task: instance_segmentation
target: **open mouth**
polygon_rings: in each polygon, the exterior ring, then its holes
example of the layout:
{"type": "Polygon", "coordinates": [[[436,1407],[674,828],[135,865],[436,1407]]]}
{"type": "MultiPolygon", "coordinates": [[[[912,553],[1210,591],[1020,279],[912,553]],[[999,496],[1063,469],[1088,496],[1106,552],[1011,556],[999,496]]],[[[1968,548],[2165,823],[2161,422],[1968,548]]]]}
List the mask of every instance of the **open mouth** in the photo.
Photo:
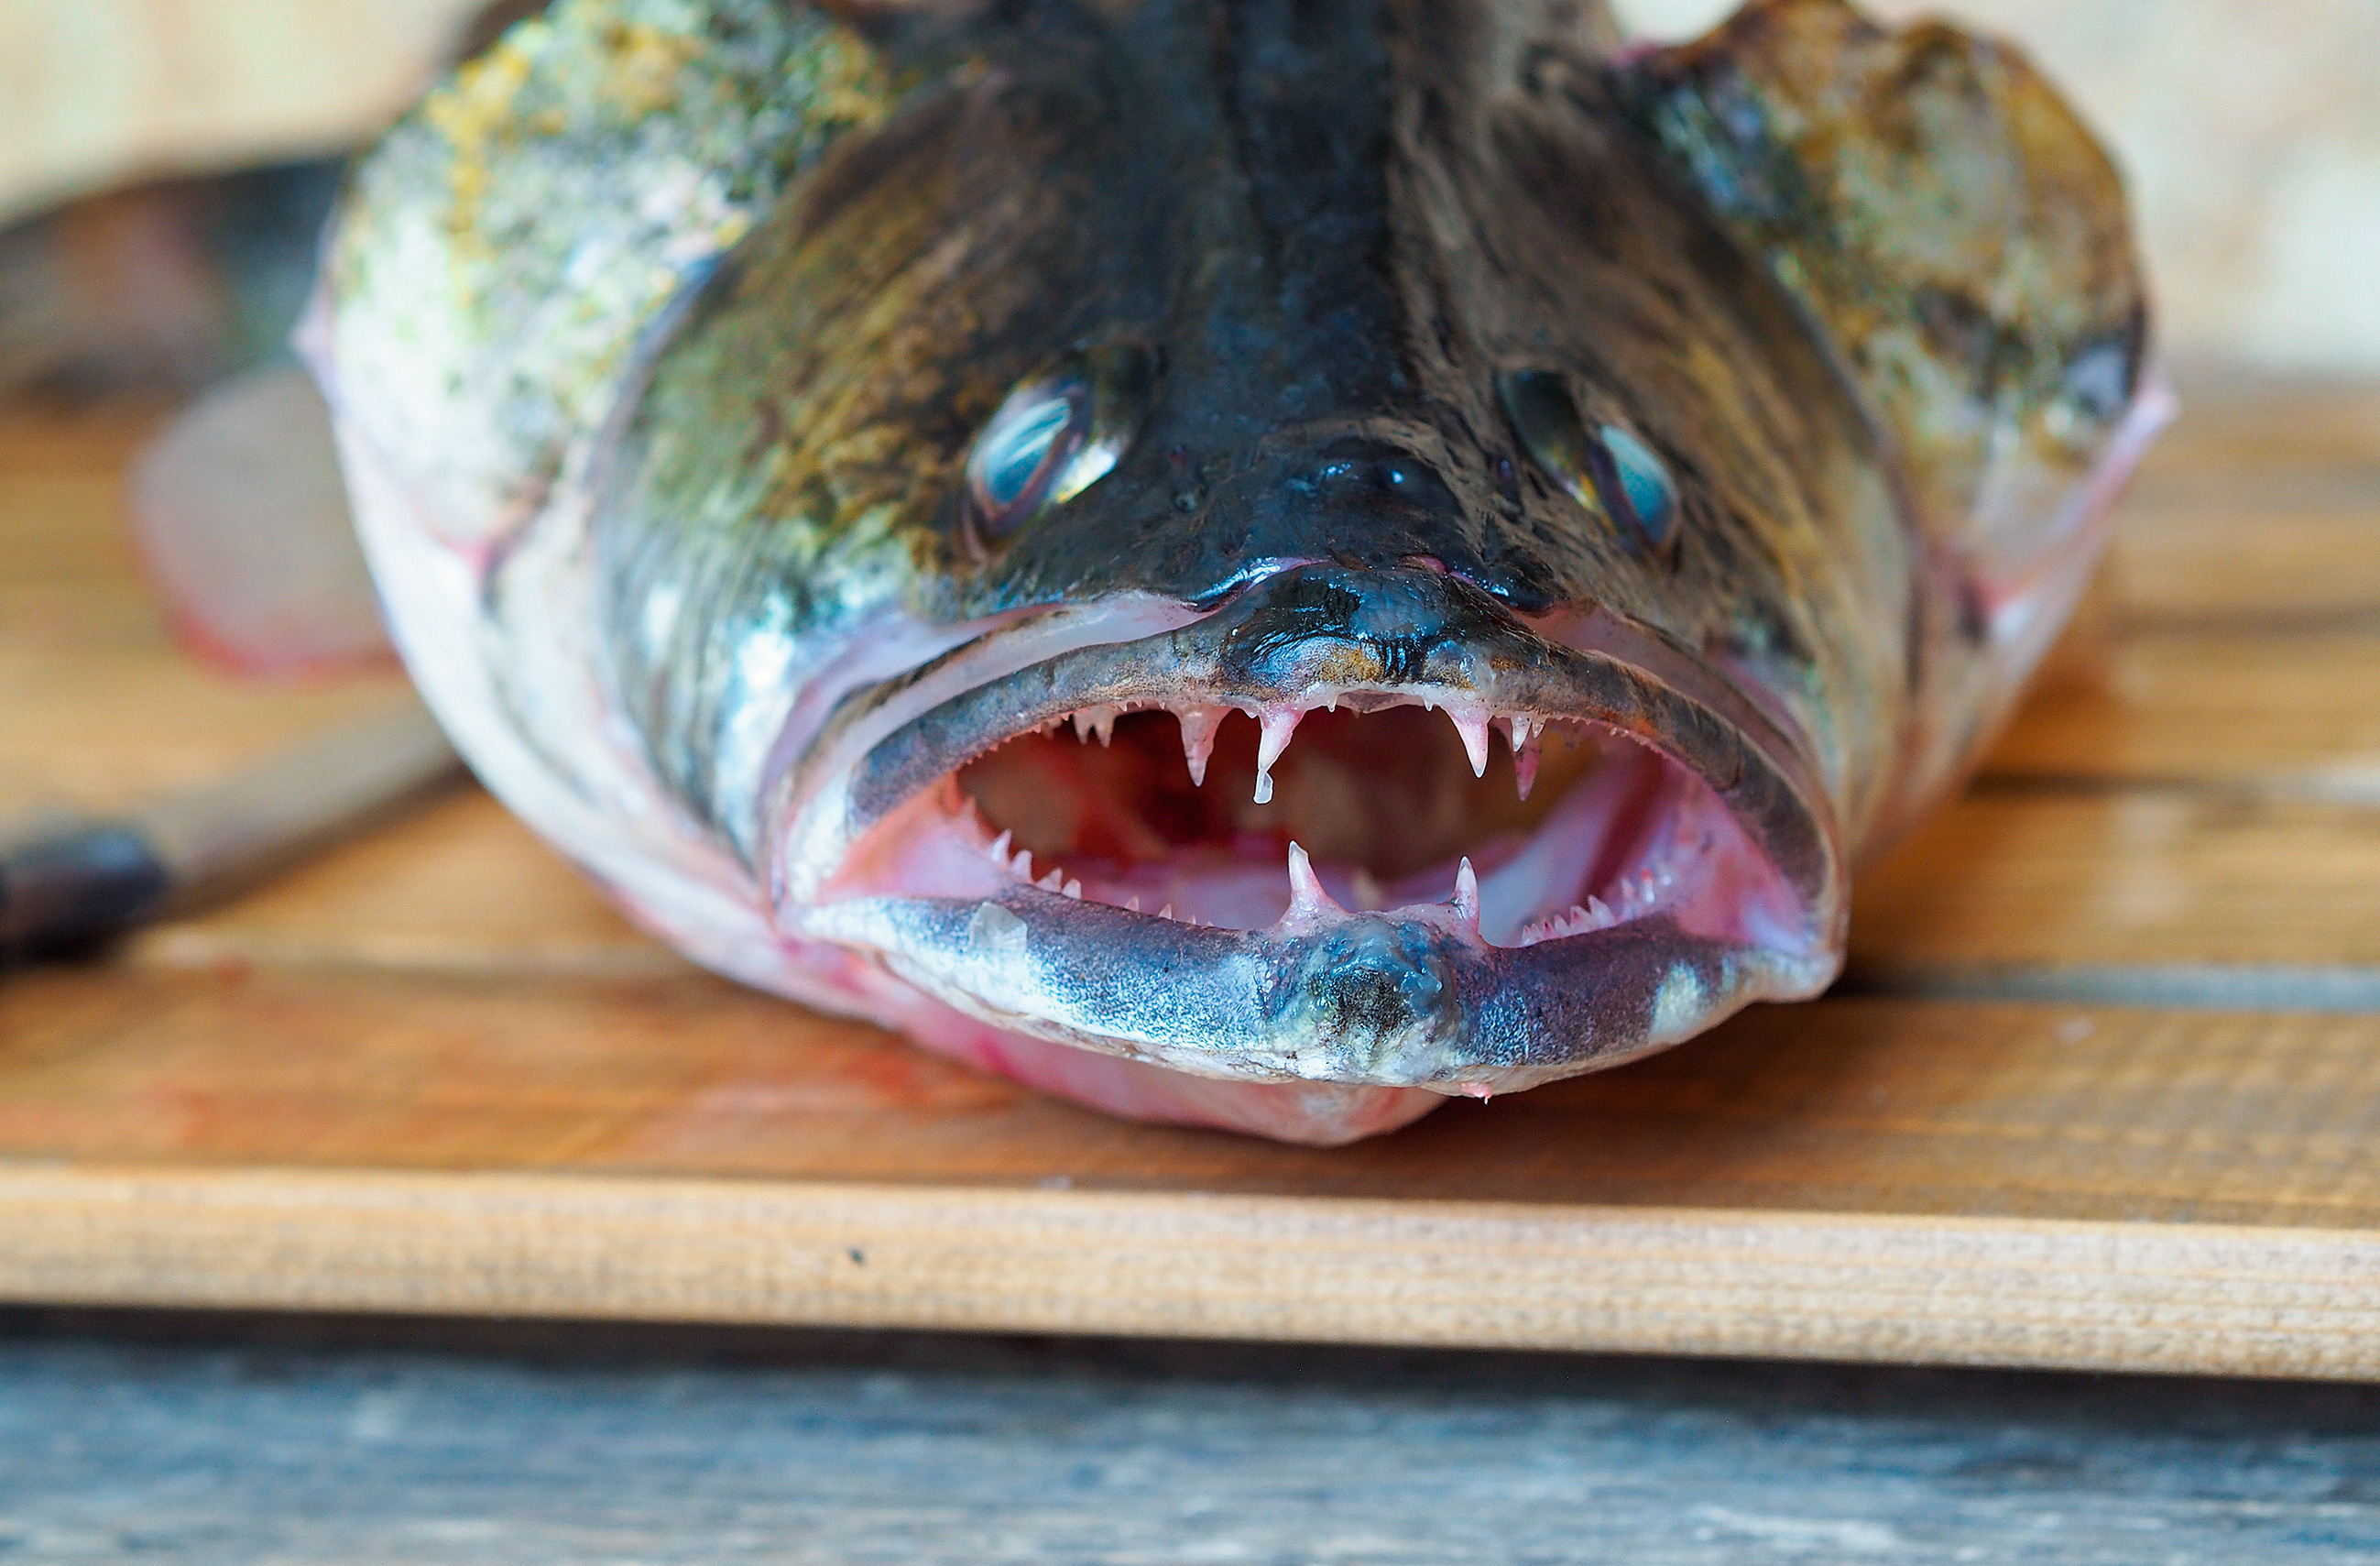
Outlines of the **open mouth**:
{"type": "Polygon", "coordinates": [[[1301,903],[1362,914],[1474,902],[1483,943],[1519,947],[1607,928],[1664,909],[1712,936],[1776,912],[1707,895],[1744,880],[1724,868],[1753,852],[1700,781],[1646,747],[1581,722],[1517,716],[1466,723],[1415,701],[1367,710],[1325,709],[1272,717],[1201,708],[1080,711],[1008,742],[953,772],[936,805],[960,815],[988,858],[1018,883],[1194,925],[1250,931],[1277,926],[1301,903]]]}
{"type": "Polygon", "coordinates": [[[1839,902],[1827,838],[1803,793],[1730,722],[1633,665],[1541,640],[1463,584],[1371,578],[1333,595],[1335,567],[1309,567],[1193,625],[1134,641],[1080,647],[942,699],[866,746],[783,838],[813,873],[787,902],[802,931],[875,951],[897,973],[966,1011],[1022,1031],[1220,1074],[1504,1089],[1673,1042],[1753,998],[1810,992],[1832,976],[1839,902]]]}

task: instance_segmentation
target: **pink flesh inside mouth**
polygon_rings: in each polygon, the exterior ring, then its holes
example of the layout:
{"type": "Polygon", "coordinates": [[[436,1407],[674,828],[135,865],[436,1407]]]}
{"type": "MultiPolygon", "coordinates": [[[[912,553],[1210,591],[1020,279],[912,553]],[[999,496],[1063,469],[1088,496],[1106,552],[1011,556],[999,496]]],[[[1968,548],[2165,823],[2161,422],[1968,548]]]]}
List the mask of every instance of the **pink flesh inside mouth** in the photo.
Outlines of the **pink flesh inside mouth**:
{"type": "Polygon", "coordinates": [[[1450,925],[1484,948],[1530,948],[1553,941],[1588,946],[1597,934],[1659,916],[1684,934],[1739,947],[1803,948],[1800,901],[1759,846],[1699,776],[1651,746],[1590,719],[1444,708],[1410,692],[1367,692],[1320,707],[1238,709],[1159,702],[1091,707],[1011,737],[949,773],[873,825],[822,891],[824,901],[858,897],[997,897],[1030,890],[1196,927],[1251,932],[1378,912],[1450,925]]]}

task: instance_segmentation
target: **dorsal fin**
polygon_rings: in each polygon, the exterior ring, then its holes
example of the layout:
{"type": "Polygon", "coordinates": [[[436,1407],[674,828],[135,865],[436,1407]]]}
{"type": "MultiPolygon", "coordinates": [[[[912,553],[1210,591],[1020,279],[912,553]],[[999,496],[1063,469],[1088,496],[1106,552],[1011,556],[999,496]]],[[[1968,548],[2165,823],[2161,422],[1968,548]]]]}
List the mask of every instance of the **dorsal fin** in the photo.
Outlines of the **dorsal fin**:
{"type": "Polygon", "coordinates": [[[1676,170],[1706,197],[1736,240],[1765,263],[1828,338],[1878,424],[1900,447],[1925,527],[2001,580],[2022,577],[2075,526],[2079,494],[2134,400],[2145,344],[2143,289],[2119,176],[2105,152],[2043,78],[2011,49],[1933,22],[1888,31],[1840,0],[1753,0],[1725,24],[1695,42],[1639,55],[1619,69],[1622,96],[1676,170]]]}

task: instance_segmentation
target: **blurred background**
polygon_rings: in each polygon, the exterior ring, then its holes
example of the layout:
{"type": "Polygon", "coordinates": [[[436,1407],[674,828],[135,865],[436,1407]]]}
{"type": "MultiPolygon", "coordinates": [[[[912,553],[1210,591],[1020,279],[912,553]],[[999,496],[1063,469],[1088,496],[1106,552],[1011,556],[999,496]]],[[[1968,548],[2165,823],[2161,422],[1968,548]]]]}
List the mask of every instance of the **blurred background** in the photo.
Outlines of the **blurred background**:
{"type": "MultiPolygon", "coordinates": [[[[1943,5],[1869,0],[1870,9],[1892,18],[1938,13],[2021,42],[2107,139],[2132,183],[2159,291],[2165,345],[2173,359],[2332,375],[2380,373],[2380,0],[1967,0],[1943,5]]],[[[0,0],[0,228],[72,199],[136,182],[322,157],[356,146],[397,112],[442,66],[534,4],[451,0],[0,0]]],[[[160,253],[159,217],[119,209],[83,215],[71,247],[155,273],[152,310],[189,310],[188,275],[160,253]]],[[[1729,0],[1619,0],[1624,19],[1646,36],[1688,37],[1731,9],[1729,0]]],[[[0,291],[0,380],[8,379],[9,294],[0,291]]],[[[268,225],[276,215],[261,193],[248,215],[268,225]]],[[[20,341],[15,380],[34,370],[20,341]]],[[[279,297],[248,301],[261,315],[279,309],[279,297]]]]}

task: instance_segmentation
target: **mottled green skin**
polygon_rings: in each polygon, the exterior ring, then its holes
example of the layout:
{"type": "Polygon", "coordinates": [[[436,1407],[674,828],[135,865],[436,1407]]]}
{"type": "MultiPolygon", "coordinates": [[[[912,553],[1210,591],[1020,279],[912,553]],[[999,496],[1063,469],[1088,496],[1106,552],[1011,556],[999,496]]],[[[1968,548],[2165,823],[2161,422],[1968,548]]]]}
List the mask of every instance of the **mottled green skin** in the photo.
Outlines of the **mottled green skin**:
{"type": "Polygon", "coordinates": [[[520,24],[427,98],[363,163],[345,202],[328,261],[327,285],[340,310],[340,380],[374,392],[375,433],[384,443],[436,453],[424,500],[447,537],[494,544],[526,520],[558,479],[568,449],[609,412],[634,346],[653,318],[844,131],[881,122],[899,91],[871,49],[814,13],[761,0],[562,0],[547,18],[520,24]]]}

